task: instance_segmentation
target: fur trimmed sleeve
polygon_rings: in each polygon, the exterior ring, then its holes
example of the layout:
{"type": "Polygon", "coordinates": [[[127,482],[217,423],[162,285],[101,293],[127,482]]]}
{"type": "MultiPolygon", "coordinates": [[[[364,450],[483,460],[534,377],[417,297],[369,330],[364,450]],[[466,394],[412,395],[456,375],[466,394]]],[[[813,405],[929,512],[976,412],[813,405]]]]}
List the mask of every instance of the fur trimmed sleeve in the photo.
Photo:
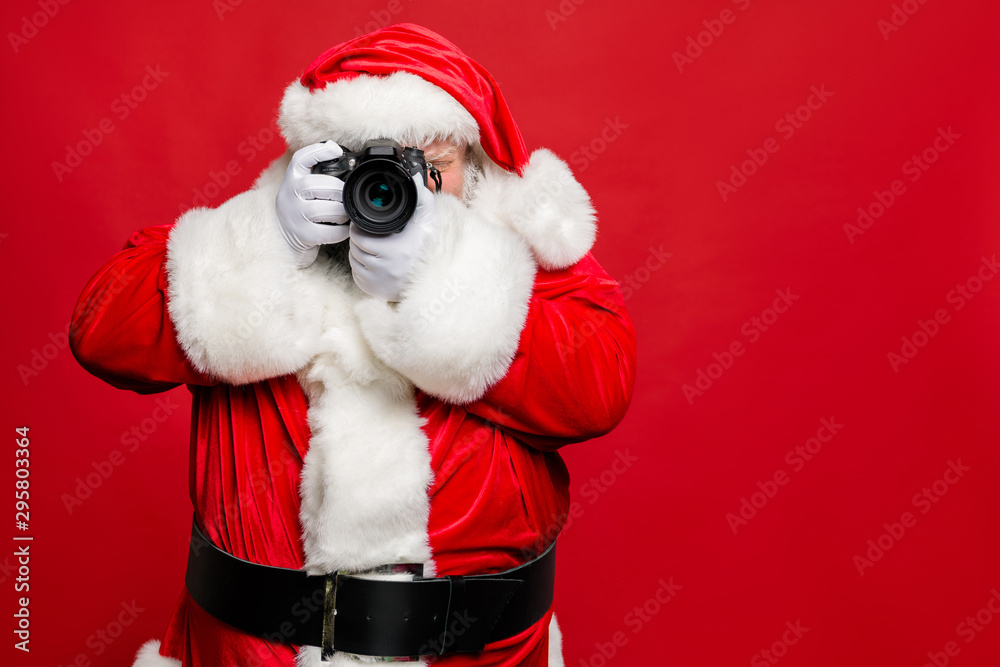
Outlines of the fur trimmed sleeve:
{"type": "Polygon", "coordinates": [[[166,244],[171,225],[145,227],[135,232],[124,247],[95,274],[84,288],[75,307],[68,332],[69,345],[78,362],[89,372],[113,386],[143,394],[161,392],[183,384],[210,385],[216,381],[194,368],[178,344],[173,324],[167,313],[166,301],[167,279],[165,266],[166,244]]]}
{"type": "Polygon", "coordinates": [[[636,370],[636,335],[620,288],[590,254],[572,266],[560,271],[540,272],[536,280],[527,323],[522,333],[518,350],[506,376],[475,403],[465,407],[472,413],[516,432],[518,438],[538,449],[549,450],[602,435],[610,431],[624,418],[631,400],[636,370]]]}
{"type": "Polygon", "coordinates": [[[377,299],[365,299],[355,307],[364,334],[377,358],[427,393],[452,403],[465,403],[479,399],[489,387],[504,377],[514,356],[526,318],[536,267],[530,248],[516,232],[486,220],[453,197],[440,195],[437,202],[438,224],[398,303],[393,305],[377,299]]]}
{"type": "Polygon", "coordinates": [[[298,269],[292,252],[281,236],[273,204],[288,160],[288,154],[266,169],[251,189],[232,198],[215,209],[193,209],[180,218],[169,236],[166,265],[169,278],[168,308],[181,347],[197,369],[232,384],[244,384],[297,371],[308,363],[321,333],[320,283],[308,279],[312,271],[298,269]]]}
{"type": "Polygon", "coordinates": [[[520,440],[545,451],[607,433],[623,419],[632,396],[636,362],[636,337],[619,287],[589,253],[596,236],[596,217],[589,196],[565,162],[546,149],[535,150],[522,177],[487,167],[473,207],[521,236],[529,244],[541,268],[536,277],[526,322],[516,354],[504,377],[476,402],[465,407],[471,412],[516,433],[520,440]]]}
{"type": "MultiPolygon", "coordinates": [[[[425,392],[449,402],[465,404],[479,400],[496,384],[515,387],[520,380],[506,379],[516,356],[524,357],[526,344],[538,356],[556,354],[556,346],[568,344],[559,334],[543,344],[524,340],[525,333],[545,328],[553,317],[553,328],[564,314],[533,294],[537,265],[548,271],[568,270],[586,257],[596,237],[596,218],[588,194],[565,163],[545,148],[534,151],[522,177],[505,171],[487,160],[473,200],[467,207],[452,197],[438,196],[439,226],[428,253],[420,259],[400,302],[394,306],[373,298],[363,301],[356,308],[365,336],[377,357],[425,392]],[[529,320],[529,308],[537,311],[541,320],[529,320]]],[[[602,426],[578,426],[554,429],[567,437],[591,432],[602,426]]],[[[565,310],[584,319],[590,316],[587,308],[565,310]]],[[[561,405],[563,414],[572,408],[561,405]]],[[[518,367],[526,368],[526,358],[518,367]]],[[[522,395],[524,401],[536,400],[522,395]]],[[[577,378],[560,377],[572,382],[577,378]]]]}

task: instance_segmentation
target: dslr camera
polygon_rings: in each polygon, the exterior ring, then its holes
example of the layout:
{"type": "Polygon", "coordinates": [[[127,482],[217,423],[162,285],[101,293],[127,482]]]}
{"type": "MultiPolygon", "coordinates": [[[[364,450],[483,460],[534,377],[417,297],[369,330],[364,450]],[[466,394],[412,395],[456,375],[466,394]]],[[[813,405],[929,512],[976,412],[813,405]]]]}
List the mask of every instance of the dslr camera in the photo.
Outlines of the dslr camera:
{"type": "MultiPolygon", "coordinates": [[[[343,204],[350,220],[363,230],[373,234],[385,235],[401,231],[410,219],[417,203],[417,189],[411,177],[421,173],[425,187],[428,179],[428,167],[424,159],[424,152],[416,147],[403,147],[395,141],[383,139],[367,141],[358,152],[350,152],[342,146],[343,154],[340,158],[320,162],[312,167],[312,172],[334,176],[344,180],[343,204]]],[[[430,173],[440,191],[441,177],[437,169],[431,166],[430,173]]]]}

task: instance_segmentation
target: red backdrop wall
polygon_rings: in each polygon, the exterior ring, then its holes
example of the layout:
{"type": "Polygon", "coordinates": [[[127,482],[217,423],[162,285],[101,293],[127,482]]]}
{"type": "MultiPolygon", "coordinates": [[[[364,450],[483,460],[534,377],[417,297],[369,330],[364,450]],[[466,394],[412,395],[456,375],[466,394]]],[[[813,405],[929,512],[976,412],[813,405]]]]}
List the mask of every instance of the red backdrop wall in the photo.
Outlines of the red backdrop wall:
{"type": "Polygon", "coordinates": [[[189,395],[182,387],[159,397],[119,392],[83,372],[64,343],[69,314],[85,281],[138,227],[168,222],[196,202],[214,205],[243,190],[285,146],[270,128],[283,88],[321,51],[362,31],[400,20],[421,23],[447,36],[488,67],[500,83],[530,147],[548,146],[568,160],[594,199],[602,225],[595,255],[624,286],[640,342],[639,378],[630,414],[614,434],[563,450],[573,476],[574,512],[561,540],[556,607],[565,635],[567,665],[1000,665],[1000,571],[997,515],[1000,292],[998,77],[996,4],[985,0],[815,3],[749,0],[652,3],[562,0],[479,3],[384,0],[349,3],[200,0],[148,5],[116,1],[16,0],[0,8],[6,218],[0,225],[0,267],[4,320],[2,344],[5,543],[0,561],[5,655],[31,665],[125,665],[143,640],[161,635],[182,583],[190,516],[186,471],[189,395]],[[12,649],[18,596],[14,535],[30,535],[30,655],[12,649]],[[15,427],[30,426],[30,528],[14,526],[15,427]]]}

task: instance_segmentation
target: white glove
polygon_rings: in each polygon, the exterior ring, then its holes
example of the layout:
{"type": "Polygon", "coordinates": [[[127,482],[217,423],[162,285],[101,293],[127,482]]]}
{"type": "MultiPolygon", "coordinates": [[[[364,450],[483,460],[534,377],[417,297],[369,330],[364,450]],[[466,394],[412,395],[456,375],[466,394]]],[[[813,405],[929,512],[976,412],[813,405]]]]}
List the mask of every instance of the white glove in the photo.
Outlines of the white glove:
{"type": "Polygon", "coordinates": [[[276,197],[276,210],[282,235],[297,255],[298,268],[306,268],[316,260],[320,245],[341,242],[348,238],[349,231],[347,214],[342,203],[342,194],[344,183],[341,179],[325,174],[311,174],[311,168],[319,162],[338,158],[344,153],[339,145],[331,141],[310,145],[294,152],[276,197]]]}
{"type": "Polygon", "coordinates": [[[354,223],[350,223],[350,262],[355,282],[366,294],[389,301],[398,301],[403,288],[414,264],[427,240],[433,233],[437,220],[435,195],[424,185],[421,174],[416,174],[413,178],[417,188],[418,199],[414,212],[406,225],[400,232],[383,235],[372,234],[360,229],[354,223]]]}

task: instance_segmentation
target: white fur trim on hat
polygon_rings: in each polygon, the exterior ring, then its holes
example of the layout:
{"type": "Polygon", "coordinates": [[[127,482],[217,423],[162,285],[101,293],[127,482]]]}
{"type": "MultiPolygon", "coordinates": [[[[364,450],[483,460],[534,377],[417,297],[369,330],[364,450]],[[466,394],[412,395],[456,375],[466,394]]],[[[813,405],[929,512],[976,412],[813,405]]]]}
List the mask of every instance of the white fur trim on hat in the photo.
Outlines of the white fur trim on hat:
{"type": "Polygon", "coordinates": [[[151,639],[144,643],[137,652],[135,660],[132,664],[132,667],[181,667],[182,661],[173,658],[165,657],[159,654],[160,640],[151,639]]]}
{"type": "Polygon", "coordinates": [[[471,114],[456,100],[443,89],[414,74],[398,71],[386,76],[358,75],[353,78],[337,80],[311,92],[297,80],[287,86],[280,107],[278,123],[289,146],[293,151],[310,144],[331,140],[357,151],[366,140],[382,138],[392,139],[409,145],[420,144],[438,139],[450,139],[460,144],[479,143],[479,128],[471,114]]]}

